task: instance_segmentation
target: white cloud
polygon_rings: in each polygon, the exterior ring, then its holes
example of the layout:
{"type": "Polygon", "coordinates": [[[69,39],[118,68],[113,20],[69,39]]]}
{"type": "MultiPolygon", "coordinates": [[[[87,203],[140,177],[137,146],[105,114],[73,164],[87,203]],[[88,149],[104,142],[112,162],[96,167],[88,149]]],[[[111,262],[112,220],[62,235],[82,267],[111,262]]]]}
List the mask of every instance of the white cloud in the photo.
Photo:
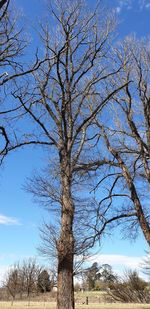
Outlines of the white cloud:
{"type": "Polygon", "coordinates": [[[139,5],[141,10],[144,8],[145,4],[145,0],[139,0],[139,5]]]}
{"type": "Polygon", "coordinates": [[[135,0],[117,0],[117,3],[118,5],[115,10],[116,10],[117,13],[119,13],[124,9],[131,10],[131,9],[135,10],[140,9],[138,10],[149,9],[150,7],[150,0],[137,0],[139,1],[135,0]]]}
{"type": "Polygon", "coordinates": [[[146,4],[145,7],[146,9],[150,9],[150,2],[146,4]]]}
{"type": "Polygon", "coordinates": [[[121,6],[120,8],[119,6],[115,8],[116,13],[119,14],[121,11],[121,6]]]}
{"type": "Polygon", "coordinates": [[[138,267],[140,263],[142,258],[140,257],[133,256],[117,255],[105,255],[101,254],[103,255],[96,255],[96,261],[99,261],[99,263],[107,263],[113,266],[121,266],[133,268],[137,268],[138,267]]]}
{"type": "Polygon", "coordinates": [[[17,218],[10,217],[0,214],[0,225],[20,225],[21,224],[17,218]]]}
{"type": "Polygon", "coordinates": [[[107,264],[111,265],[114,272],[116,274],[120,277],[123,277],[125,272],[129,270],[137,270],[138,274],[139,272],[140,277],[147,281],[148,280],[148,276],[144,275],[142,271],[141,266],[143,262],[143,261],[146,256],[133,256],[114,254],[104,254],[96,253],[94,256],[94,254],[86,258],[84,267],[90,267],[93,263],[97,262],[99,266],[103,264],[107,264]]]}
{"type": "Polygon", "coordinates": [[[150,7],[150,0],[139,0],[138,2],[140,10],[147,9],[149,9],[150,7]]]}
{"type": "Polygon", "coordinates": [[[123,0],[125,1],[121,0],[118,0],[117,2],[118,4],[115,9],[115,11],[117,14],[121,13],[122,10],[125,9],[129,10],[132,9],[132,4],[133,6],[132,0],[123,0]]]}
{"type": "Polygon", "coordinates": [[[120,7],[120,9],[124,8],[131,9],[133,5],[133,0],[118,0],[118,7],[120,7]]]}
{"type": "Polygon", "coordinates": [[[139,257],[135,256],[119,255],[100,254],[99,254],[96,254],[88,259],[88,263],[92,263],[96,261],[99,264],[110,264],[117,272],[121,272],[125,270],[126,269],[135,269],[140,270],[140,264],[141,264],[144,257],[144,256],[139,257]]]}
{"type": "Polygon", "coordinates": [[[0,288],[2,286],[3,282],[4,282],[6,277],[6,273],[8,272],[9,268],[8,266],[1,266],[0,264],[0,288]]]}

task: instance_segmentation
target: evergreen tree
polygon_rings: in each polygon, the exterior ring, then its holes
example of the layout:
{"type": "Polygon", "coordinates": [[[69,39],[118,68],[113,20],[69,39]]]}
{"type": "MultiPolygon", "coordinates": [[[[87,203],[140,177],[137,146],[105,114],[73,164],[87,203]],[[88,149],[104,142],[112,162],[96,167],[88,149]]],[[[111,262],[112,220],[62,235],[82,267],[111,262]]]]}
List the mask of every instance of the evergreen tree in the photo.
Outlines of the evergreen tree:
{"type": "Polygon", "coordinates": [[[51,289],[51,283],[50,276],[47,271],[47,269],[46,271],[45,269],[41,271],[38,277],[38,290],[42,293],[49,292],[51,289]]]}

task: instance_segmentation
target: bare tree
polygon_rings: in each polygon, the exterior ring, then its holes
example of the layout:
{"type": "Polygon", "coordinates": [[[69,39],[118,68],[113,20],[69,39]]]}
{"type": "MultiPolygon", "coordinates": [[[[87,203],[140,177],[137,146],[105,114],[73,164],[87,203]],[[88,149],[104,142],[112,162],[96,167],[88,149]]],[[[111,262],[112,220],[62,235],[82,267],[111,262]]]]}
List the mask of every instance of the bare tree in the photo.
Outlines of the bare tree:
{"type": "Polygon", "coordinates": [[[117,282],[112,285],[112,290],[108,291],[108,293],[115,301],[119,301],[127,303],[127,302],[132,303],[149,303],[150,295],[149,296],[149,291],[147,288],[147,282],[140,278],[137,272],[138,271],[132,271],[130,270],[125,273],[124,278],[121,279],[117,282]]]}
{"type": "MultiPolygon", "coordinates": [[[[150,111],[149,107],[150,103],[149,72],[149,52],[146,42],[139,42],[133,37],[126,39],[119,47],[115,49],[116,56],[114,60],[115,65],[126,63],[122,71],[117,74],[111,83],[117,85],[121,80],[127,83],[120,93],[114,95],[109,105],[105,109],[105,116],[95,117],[95,123],[99,131],[100,136],[103,141],[103,155],[101,151],[97,163],[91,160],[88,164],[84,163],[84,169],[93,171],[97,176],[102,175],[95,186],[95,192],[99,192],[103,189],[103,197],[95,202],[95,208],[97,215],[92,227],[95,232],[94,241],[98,236],[102,234],[107,226],[112,228],[115,224],[124,223],[124,231],[133,237],[137,236],[137,228],[140,227],[148,244],[150,245],[150,214],[148,205],[149,195],[150,171],[150,111]],[[100,169],[98,172],[98,165],[100,169]]],[[[80,166],[77,168],[80,170],[80,166]]]]}
{"type": "MultiPolygon", "coordinates": [[[[54,269],[53,273],[55,273],[55,282],[57,282],[56,277],[57,276],[56,271],[57,267],[55,269],[54,267],[55,264],[56,266],[58,262],[57,247],[57,240],[59,236],[60,225],[53,224],[47,224],[45,221],[40,229],[40,232],[41,242],[39,247],[38,248],[39,253],[45,257],[50,261],[52,261],[53,269],[54,269]]],[[[77,276],[79,277],[83,270],[84,265],[87,261],[92,255],[90,251],[89,252],[90,247],[91,247],[89,243],[85,243],[85,239],[89,237],[85,233],[81,236],[82,230],[80,226],[80,222],[78,222],[78,229],[80,234],[81,235],[77,235],[75,228],[74,231],[74,238],[75,242],[74,247],[74,256],[73,277],[77,276]]],[[[77,225],[77,223],[74,223],[74,225],[77,225]]]]}
{"type": "Polygon", "coordinates": [[[22,28],[18,29],[18,14],[16,9],[15,12],[15,16],[12,12],[12,7],[9,5],[10,1],[0,1],[0,42],[1,40],[0,48],[0,89],[1,93],[0,98],[0,115],[1,119],[0,134],[0,163],[2,162],[3,158],[7,152],[7,150],[9,143],[9,137],[7,133],[7,126],[4,126],[3,119],[7,113],[12,112],[13,108],[12,104],[10,104],[8,110],[3,104],[8,97],[10,93],[10,82],[15,78],[23,74],[23,67],[20,62],[19,58],[22,54],[27,44],[25,37],[25,35],[23,39],[22,28]]]}
{"type": "Polygon", "coordinates": [[[16,296],[20,296],[20,299],[22,299],[22,295],[27,296],[29,301],[30,301],[30,295],[37,292],[38,290],[38,279],[43,269],[42,266],[39,266],[34,258],[30,258],[27,260],[25,260],[21,263],[15,263],[6,274],[6,278],[4,283],[4,287],[6,287],[9,293],[12,297],[13,301],[15,300],[16,296]]]}
{"type": "MultiPolygon", "coordinates": [[[[94,132],[93,119],[101,112],[104,107],[113,96],[127,85],[130,81],[121,81],[117,86],[109,84],[109,80],[119,72],[122,68],[122,64],[113,70],[110,57],[111,53],[111,47],[110,43],[113,29],[114,29],[114,19],[105,15],[100,7],[100,17],[98,16],[99,8],[97,6],[93,12],[88,12],[81,1],[77,1],[73,2],[69,0],[64,2],[56,1],[54,7],[50,11],[57,25],[54,33],[51,29],[51,24],[42,27],[42,31],[41,36],[45,53],[44,59],[37,70],[32,72],[28,79],[15,83],[15,88],[13,95],[21,108],[15,110],[14,115],[15,119],[14,130],[9,141],[9,151],[25,145],[35,144],[36,145],[45,146],[49,153],[53,175],[57,175],[54,181],[54,185],[50,183],[48,188],[52,206],[59,208],[60,218],[60,230],[56,245],[58,258],[58,280],[57,309],[74,308],[73,281],[74,237],[73,229],[75,214],[80,213],[81,218],[80,207],[82,200],[80,197],[81,193],[79,188],[83,187],[83,182],[78,175],[78,167],[84,159],[91,157],[93,152],[97,160],[96,149],[99,138],[94,132]],[[23,119],[24,123],[24,132],[21,124],[23,119]]],[[[86,213],[88,213],[88,209],[86,205],[86,213]]]]}
{"type": "Polygon", "coordinates": [[[42,269],[43,268],[39,266],[34,258],[29,258],[28,260],[24,260],[21,268],[21,272],[24,284],[24,290],[26,293],[29,300],[30,302],[30,295],[33,293],[37,292],[38,278],[39,275],[42,269]]]}
{"type": "Polygon", "coordinates": [[[6,287],[8,291],[9,295],[11,295],[12,299],[12,305],[18,293],[20,293],[21,288],[20,281],[20,268],[19,264],[15,264],[8,272],[6,275],[6,278],[4,284],[3,282],[4,287],[6,287]]]}
{"type": "Polygon", "coordinates": [[[126,56],[130,57],[129,62],[124,69],[124,80],[133,80],[132,84],[128,85],[123,89],[122,94],[114,97],[114,109],[117,104],[116,119],[113,127],[104,129],[103,133],[107,148],[114,162],[118,164],[120,175],[116,181],[124,179],[126,185],[124,192],[128,192],[128,197],[131,201],[131,207],[130,212],[134,213],[136,219],[149,245],[150,245],[150,213],[147,204],[149,197],[150,171],[150,107],[149,68],[149,52],[146,45],[133,39],[131,45],[131,39],[128,39],[124,47],[124,54],[120,60],[120,55],[118,55],[119,61],[126,61],[126,56]]]}
{"type": "Polygon", "coordinates": [[[0,165],[8,151],[9,142],[9,131],[10,121],[6,120],[5,116],[14,112],[20,109],[20,105],[14,105],[11,95],[11,91],[13,91],[13,86],[17,78],[22,78],[38,68],[41,62],[38,57],[38,52],[35,58],[34,63],[25,65],[25,56],[24,54],[29,42],[27,36],[24,31],[23,26],[23,22],[20,23],[20,19],[19,15],[18,10],[11,5],[10,0],[6,1],[0,1],[0,65],[0,118],[1,122],[0,127],[0,165]],[[6,101],[10,101],[7,107],[6,101]]]}
{"type": "MultiPolygon", "coordinates": [[[[60,221],[60,229],[56,244],[58,259],[58,286],[57,309],[74,308],[73,283],[73,265],[75,242],[73,229],[76,218],[81,218],[81,203],[87,207],[85,213],[88,214],[91,207],[89,201],[83,201],[81,197],[81,189],[85,184],[83,172],[96,171],[99,166],[109,166],[109,173],[104,175],[99,184],[111,176],[111,185],[108,196],[104,197],[95,209],[93,204],[93,213],[97,211],[96,223],[92,219],[90,227],[89,222],[84,226],[95,231],[94,242],[109,224],[123,218],[137,218],[147,240],[150,244],[149,221],[149,215],[145,207],[143,208],[139,192],[139,178],[149,183],[149,93],[147,76],[148,71],[147,62],[149,55],[142,49],[139,55],[131,48],[127,55],[116,51],[115,68],[112,64],[111,34],[114,28],[114,19],[107,16],[101,11],[101,18],[98,17],[99,6],[92,12],[87,12],[80,0],[73,2],[69,1],[57,1],[50,10],[57,25],[55,32],[51,30],[51,24],[41,25],[41,37],[45,54],[42,62],[37,61],[35,65],[27,71],[30,75],[27,80],[24,70],[16,75],[24,77],[18,82],[14,73],[11,78],[2,76],[1,86],[10,80],[14,81],[13,101],[14,106],[10,111],[14,115],[5,117],[4,124],[0,128],[1,134],[5,141],[1,151],[1,155],[25,145],[36,145],[45,146],[49,153],[51,169],[54,182],[46,183],[46,188],[50,198],[51,208],[59,209],[60,221]],[[131,201],[128,208],[123,207],[112,214],[111,210],[112,200],[118,197],[125,197],[131,201]],[[144,122],[144,133],[143,128],[139,123],[140,117],[134,109],[135,103],[134,89],[142,107],[144,122]],[[120,180],[123,193],[114,191],[120,180]],[[120,121],[113,121],[117,106],[120,121]],[[6,135],[5,124],[13,122],[13,129],[9,127],[6,135]],[[107,105],[111,100],[111,115],[107,105]],[[110,116],[106,127],[107,111],[110,116]],[[111,217],[105,217],[110,209],[111,217]],[[129,146],[130,141],[134,147],[129,146]]],[[[14,55],[10,53],[8,59],[14,60],[14,55]]],[[[10,115],[8,108],[2,114],[10,115]]],[[[3,67],[6,62],[2,60],[3,67]]]]}
{"type": "Polygon", "coordinates": [[[150,277],[150,253],[147,253],[147,255],[143,260],[140,266],[141,266],[141,269],[144,274],[148,276],[149,279],[150,277]]]}

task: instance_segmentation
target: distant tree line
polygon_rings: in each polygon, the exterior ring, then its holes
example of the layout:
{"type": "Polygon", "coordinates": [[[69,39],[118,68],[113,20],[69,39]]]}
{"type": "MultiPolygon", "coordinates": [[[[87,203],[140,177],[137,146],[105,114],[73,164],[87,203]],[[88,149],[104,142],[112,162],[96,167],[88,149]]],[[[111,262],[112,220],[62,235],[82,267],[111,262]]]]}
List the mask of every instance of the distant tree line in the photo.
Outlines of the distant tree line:
{"type": "MultiPolygon", "coordinates": [[[[78,274],[78,279],[74,287],[75,291],[100,291],[104,292],[103,297],[110,301],[117,301],[127,303],[150,303],[150,282],[146,281],[142,278],[141,278],[136,270],[127,270],[122,277],[114,272],[111,265],[107,264],[99,264],[95,261],[91,266],[83,268],[78,274]]],[[[46,269],[46,267],[40,266],[33,257],[28,259],[14,264],[6,273],[2,288],[0,290],[0,300],[12,299],[12,304],[14,300],[26,300],[30,301],[31,297],[41,296],[53,291],[53,287],[56,286],[57,276],[57,271],[53,269],[51,272],[46,269]]],[[[141,264],[141,269],[150,279],[150,255],[148,254],[141,264]]]]}
{"type": "Polygon", "coordinates": [[[47,271],[47,269],[41,266],[39,266],[35,259],[29,258],[31,259],[25,260],[21,263],[15,263],[7,272],[4,280],[2,289],[4,289],[8,296],[9,297],[14,300],[17,298],[18,299],[26,299],[26,298],[30,299],[30,297],[42,293],[50,292],[52,289],[54,285],[54,274],[47,271]]]}
{"type": "MultiPolygon", "coordinates": [[[[138,274],[137,270],[126,270],[123,276],[119,276],[113,272],[112,268],[109,264],[105,264],[99,265],[95,261],[91,266],[83,271],[83,280],[82,284],[77,283],[75,286],[76,291],[80,290],[91,291],[103,291],[107,292],[105,295],[107,300],[123,302],[124,303],[150,303],[150,282],[146,281],[142,278],[138,274]]],[[[145,273],[150,277],[150,258],[149,253],[146,258],[141,265],[141,270],[145,273]]]]}

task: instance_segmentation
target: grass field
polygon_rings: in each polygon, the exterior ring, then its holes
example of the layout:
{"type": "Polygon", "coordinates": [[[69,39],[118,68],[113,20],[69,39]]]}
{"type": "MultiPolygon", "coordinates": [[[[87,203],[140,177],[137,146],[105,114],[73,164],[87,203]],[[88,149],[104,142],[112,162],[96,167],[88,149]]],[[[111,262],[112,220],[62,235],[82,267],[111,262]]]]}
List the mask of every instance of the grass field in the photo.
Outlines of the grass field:
{"type": "MultiPolygon", "coordinates": [[[[14,302],[13,307],[10,302],[0,302],[0,309],[23,309],[27,308],[36,309],[54,309],[56,308],[56,304],[54,303],[48,302],[44,304],[43,302],[31,302],[30,305],[26,302],[14,302]]],[[[138,304],[121,304],[117,303],[119,304],[97,304],[81,305],[77,304],[76,309],[150,309],[150,304],[146,305],[138,304]]]]}
{"type": "MultiPolygon", "coordinates": [[[[90,291],[87,292],[83,292],[85,293],[79,292],[75,293],[76,309],[150,309],[150,304],[133,304],[113,303],[108,303],[105,298],[107,292],[95,291],[88,292],[90,291]],[[85,303],[86,299],[88,296],[89,303],[87,306],[85,303]]],[[[0,309],[56,309],[56,295],[52,297],[52,295],[48,293],[42,297],[40,296],[41,297],[35,299],[31,299],[29,303],[26,299],[26,301],[14,301],[13,306],[11,302],[11,301],[0,302],[0,309]]]]}

